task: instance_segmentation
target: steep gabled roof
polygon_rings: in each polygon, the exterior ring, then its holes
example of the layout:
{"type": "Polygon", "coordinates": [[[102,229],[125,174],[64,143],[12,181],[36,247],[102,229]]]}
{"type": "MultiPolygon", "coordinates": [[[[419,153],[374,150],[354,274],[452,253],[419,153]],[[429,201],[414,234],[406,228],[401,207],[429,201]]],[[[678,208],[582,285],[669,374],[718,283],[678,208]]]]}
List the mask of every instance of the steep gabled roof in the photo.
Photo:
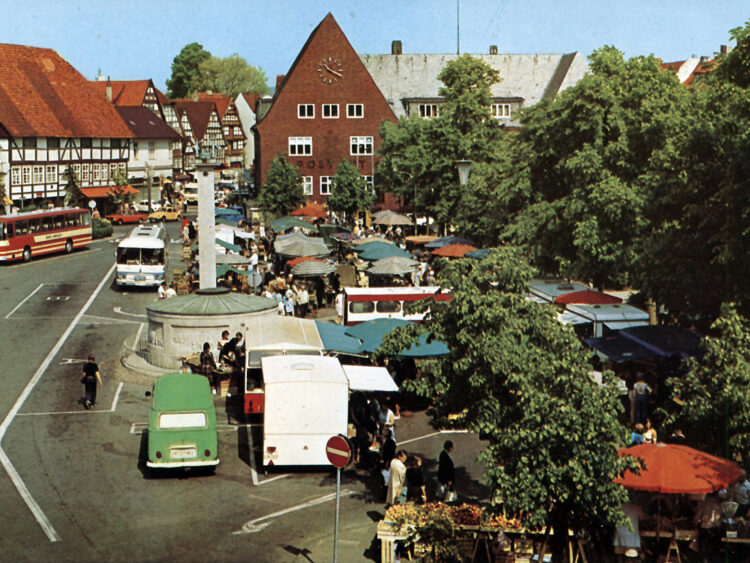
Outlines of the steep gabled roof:
{"type": "Polygon", "coordinates": [[[135,138],[140,139],[168,139],[177,140],[181,138],[179,134],[149,109],[143,106],[118,106],[117,111],[131,130],[135,138]]]}
{"type": "MultiPolygon", "coordinates": [[[[122,81],[110,81],[112,92],[112,102],[117,106],[138,106],[142,105],[150,82],[149,78],[144,80],[122,81]]],[[[106,96],[106,91],[107,81],[92,81],[91,84],[106,96]]]]}
{"type": "Polygon", "coordinates": [[[209,124],[211,113],[215,108],[215,104],[211,101],[174,100],[172,104],[180,118],[186,114],[191,126],[193,134],[196,140],[202,140],[205,136],[209,124]]]}
{"type": "Polygon", "coordinates": [[[198,95],[198,101],[207,101],[214,102],[219,118],[223,119],[226,112],[229,106],[232,102],[231,98],[228,95],[220,93],[199,92],[198,95]]]}
{"type": "Polygon", "coordinates": [[[692,57],[682,61],[670,62],[661,64],[661,69],[669,70],[675,73],[682,84],[688,86],[693,84],[695,78],[708,74],[715,67],[716,59],[708,59],[705,57],[692,57]]]}
{"type": "MultiPolygon", "coordinates": [[[[501,81],[491,87],[492,97],[501,99],[522,98],[526,108],[577,83],[588,70],[588,63],[583,55],[577,52],[566,54],[488,54],[472,55],[500,73],[501,81]]],[[[406,114],[401,102],[406,99],[437,98],[443,84],[438,78],[439,73],[448,63],[457,59],[459,55],[437,54],[377,54],[359,56],[398,117],[406,114]]]]}
{"type": "Polygon", "coordinates": [[[248,105],[251,110],[255,113],[257,101],[262,97],[258,94],[252,93],[243,93],[242,96],[248,105]]]}
{"type": "Polygon", "coordinates": [[[132,138],[133,134],[122,120],[112,104],[108,102],[91,83],[54,51],[49,49],[7,44],[0,44],[0,123],[13,137],[95,137],[132,138]]]}

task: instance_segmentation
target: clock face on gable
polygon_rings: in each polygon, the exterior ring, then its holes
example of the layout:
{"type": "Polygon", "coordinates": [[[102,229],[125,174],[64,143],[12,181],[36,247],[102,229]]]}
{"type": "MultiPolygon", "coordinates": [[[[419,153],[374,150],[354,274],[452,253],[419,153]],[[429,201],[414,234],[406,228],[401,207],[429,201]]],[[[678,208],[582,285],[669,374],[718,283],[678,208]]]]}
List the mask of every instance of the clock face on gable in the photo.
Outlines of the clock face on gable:
{"type": "Polygon", "coordinates": [[[343,78],[343,66],[340,60],[335,57],[329,56],[323,58],[317,65],[317,72],[321,81],[327,84],[332,84],[336,83],[343,78]]]}

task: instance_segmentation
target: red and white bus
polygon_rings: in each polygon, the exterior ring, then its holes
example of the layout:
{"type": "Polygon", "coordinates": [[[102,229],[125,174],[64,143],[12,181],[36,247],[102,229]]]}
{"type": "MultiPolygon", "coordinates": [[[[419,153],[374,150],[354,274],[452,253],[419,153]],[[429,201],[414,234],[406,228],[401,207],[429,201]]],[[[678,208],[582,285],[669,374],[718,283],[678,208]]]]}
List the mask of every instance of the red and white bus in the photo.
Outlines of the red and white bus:
{"type": "Polygon", "coordinates": [[[422,287],[373,287],[361,288],[347,287],[343,289],[344,295],[344,324],[351,325],[379,318],[395,318],[416,321],[422,321],[424,313],[414,314],[405,314],[404,309],[407,303],[433,297],[438,301],[447,301],[451,299],[450,293],[443,291],[437,286],[424,286],[422,287]]]}
{"type": "Polygon", "coordinates": [[[92,239],[91,215],[89,210],[78,208],[57,208],[48,210],[0,216],[0,262],[19,260],[28,261],[35,256],[64,251],[69,254],[73,249],[87,246],[92,239]]]}

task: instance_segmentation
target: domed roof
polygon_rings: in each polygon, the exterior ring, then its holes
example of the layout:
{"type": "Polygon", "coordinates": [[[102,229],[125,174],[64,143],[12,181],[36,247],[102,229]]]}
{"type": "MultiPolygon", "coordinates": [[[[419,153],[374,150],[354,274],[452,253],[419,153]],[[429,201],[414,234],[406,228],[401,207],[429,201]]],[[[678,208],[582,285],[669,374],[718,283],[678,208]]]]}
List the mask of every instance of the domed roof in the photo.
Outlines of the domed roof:
{"type": "Polygon", "coordinates": [[[240,293],[233,292],[226,288],[212,288],[199,290],[192,294],[155,301],[147,305],[147,311],[153,313],[171,314],[191,316],[230,315],[259,312],[277,308],[277,302],[273,299],[240,293]]]}

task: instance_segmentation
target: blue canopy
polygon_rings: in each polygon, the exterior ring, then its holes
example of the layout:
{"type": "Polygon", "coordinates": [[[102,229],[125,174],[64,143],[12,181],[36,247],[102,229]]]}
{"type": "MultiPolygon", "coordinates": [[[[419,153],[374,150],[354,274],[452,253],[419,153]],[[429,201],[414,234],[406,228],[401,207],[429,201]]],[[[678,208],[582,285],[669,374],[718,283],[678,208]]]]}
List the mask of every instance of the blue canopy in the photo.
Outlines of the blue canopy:
{"type": "MultiPolygon", "coordinates": [[[[346,328],[344,333],[362,341],[360,348],[361,352],[372,353],[381,345],[386,335],[396,328],[414,323],[401,319],[386,319],[368,321],[346,328]]],[[[427,342],[430,335],[421,333],[416,343],[396,354],[397,357],[405,357],[420,358],[446,355],[450,352],[444,343],[437,341],[427,342]]]]}
{"type": "Polygon", "coordinates": [[[605,337],[585,340],[586,344],[601,352],[616,363],[651,358],[687,358],[701,355],[700,338],[691,332],[675,327],[651,325],[632,327],[619,331],[612,335],[605,337]]]}
{"type": "Polygon", "coordinates": [[[463,256],[470,257],[475,259],[482,260],[487,257],[491,249],[492,248],[481,248],[467,253],[463,256]]]}
{"type": "Polygon", "coordinates": [[[336,352],[354,355],[361,355],[360,341],[346,334],[346,327],[329,322],[316,320],[315,323],[325,351],[336,352]]]}
{"type": "Polygon", "coordinates": [[[228,207],[224,208],[220,207],[215,207],[215,215],[219,217],[224,217],[241,216],[243,215],[238,209],[228,207]]]}
{"type": "Polygon", "coordinates": [[[371,246],[359,253],[359,258],[366,260],[373,261],[391,257],[394,256],[401,256],[409,258],[413,258],[412,254],[392,244],[385,243],[377,246],[371,246]]]}

